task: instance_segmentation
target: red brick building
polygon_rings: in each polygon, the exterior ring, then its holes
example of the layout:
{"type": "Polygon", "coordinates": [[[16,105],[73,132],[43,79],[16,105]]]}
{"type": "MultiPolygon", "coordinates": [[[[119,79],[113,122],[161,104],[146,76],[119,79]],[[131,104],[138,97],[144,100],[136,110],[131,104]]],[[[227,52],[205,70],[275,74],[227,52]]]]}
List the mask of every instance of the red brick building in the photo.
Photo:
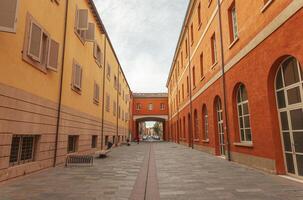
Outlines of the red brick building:
{"type": "Polygon", "coordinates": [[[191,0],[186,15],[175,53],[167,83],[170,109],[169,116],[169,125],[172,134],[170,140],[237,162],[278,174],[288,174],[302,179],[303,173],[303,79],[302,75],[303,51],[303,22],[303,0],[290,1],[258,0],[243,1],[239,0],[191,0]]]}
{"type": "Polygon", "coordinates": [[[139,136],[138,130],[139,128],[139,123],[142,122],[151,121],[155,121],[162,122],[163,124],[163,138],[165,141],[168,137],[168,100],[167,93],[134,93],[132,96],[132,112],[131,110],[132,116],[131,123],[132,123],[131,127],[132,137],[133,140],[137,140],[139,136]]]}

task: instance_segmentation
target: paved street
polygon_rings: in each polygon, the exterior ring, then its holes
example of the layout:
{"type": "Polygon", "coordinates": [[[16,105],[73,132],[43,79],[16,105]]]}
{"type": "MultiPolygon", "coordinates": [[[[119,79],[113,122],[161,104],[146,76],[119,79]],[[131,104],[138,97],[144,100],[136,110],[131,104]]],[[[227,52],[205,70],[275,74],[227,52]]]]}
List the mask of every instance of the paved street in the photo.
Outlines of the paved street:
{"type": "Polygon", "coordinates": [[[96,159],[93,167],[82,167],[66,168],[60,167],[48,170],[15,180],[0,184],[0,200],[49,199],[53,200],[62,199],[66,200],[73,199],[89,200],[98,199],[130,199],[134,200],[141,199],[184,199],[189,200],[200,199],[230,199],[235,200],[239,199],[252,200],[262,199],[285,200],[289,199],[294,200],[299,199],[303,200],[303,185],[278,176],[268,174],[241,166],[207,154],[178,145],[170,143],[155,143],[151,144],[144,143],[140,144],[133,144],[129,147],[125,146],[113,149],[108,158],[100,160],[96,159]]]}

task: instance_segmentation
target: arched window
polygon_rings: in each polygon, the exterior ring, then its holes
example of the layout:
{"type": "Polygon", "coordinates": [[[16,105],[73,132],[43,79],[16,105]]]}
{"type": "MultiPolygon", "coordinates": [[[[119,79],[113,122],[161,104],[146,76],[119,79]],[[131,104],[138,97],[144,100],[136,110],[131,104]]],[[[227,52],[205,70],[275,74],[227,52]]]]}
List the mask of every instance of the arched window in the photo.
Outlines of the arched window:
{"type": "Polygon", "coordinates": [[[277,104],[277,109],[279,114],[280,122],[280,129],[281,133],[284,152],[285,156],[284,155],[287,171],[289,173],[294,174],[298,176],[303,176],[303,135],[303,76],[302,69],[297,59],[293,57],[289,57],[283,61],[280,66],[276,78],[276,84],[275,84],[277,104]]]}
{"type": "Polygon", "coordinates": [[[198,122],[198,116],[196,108],[194,111],[194,138],[197,139],[199,138],[199,133],[198,135],[199,131],[198,122]]]}
{"type": "Polygon", "coordinates": [[[220,98],[217,98],[216,103],[217,122],[217,128],[219,139],[219,144],[220,154],[221,156],[225,156],[226,153],[225,148],[225,141],[224,132],[223,123],[224,125],[223,118],[223,110],[220,98]]]}
{"type": "Polygon", "coordinates": [[[240,134],[240,138],[241,142],[251,142],[252,140],[252,136],[250,122],[250,115],[249,111],[248,102],[247,92],[245,87],[242,83],[238,88],[237,93],[237,102],[238,118],[240,134]]]}
{"type": "Polygon", "coordinates": [[[183,117],[183,137],[184,139],[186,135],[185,130],[185,117],[183,117]]]}
{"type": "Polygon", "coordinates": [[[207,108],[204,104],[202,111],[202,116],[203,122],[202,120],[203,126],[203,132],[204,140],[208,140],[209,139],[208,128],[208,113],[207,108]]]}

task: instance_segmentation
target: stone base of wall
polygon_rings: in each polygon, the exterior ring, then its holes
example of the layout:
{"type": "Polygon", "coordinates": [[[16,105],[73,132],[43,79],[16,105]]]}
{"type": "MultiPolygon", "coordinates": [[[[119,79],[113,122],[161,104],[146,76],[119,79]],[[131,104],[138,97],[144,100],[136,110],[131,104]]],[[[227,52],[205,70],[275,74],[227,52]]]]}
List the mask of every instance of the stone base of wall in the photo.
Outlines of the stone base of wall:
{"type": "Polygon", "coordinates": [[[199,145],[194,145],[194,149],[207,153],[214,155],[215,155],[215,149],[210,147],[199,145]]]}
{"type": "Polygon", "coordinates": [[[249,166],[250,167],[255,168],[260,170],[265,171],[269,173],[276,174],[276,171],[275,160],[270,159],[246,154],[235,152],[231,152],[231,160],[238,163],[249,166]]]}

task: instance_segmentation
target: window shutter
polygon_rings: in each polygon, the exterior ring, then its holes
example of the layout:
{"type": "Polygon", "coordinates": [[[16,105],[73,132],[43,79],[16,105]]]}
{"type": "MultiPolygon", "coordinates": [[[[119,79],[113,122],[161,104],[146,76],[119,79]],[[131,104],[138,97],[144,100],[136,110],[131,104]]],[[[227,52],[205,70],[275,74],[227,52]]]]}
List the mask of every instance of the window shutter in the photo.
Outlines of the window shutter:
{"type": "Polygon", "coordinates": [[[94,49],[93,54],[95,59],[97,59],[97,51],[98,45],[95,41],[94,45],[94,49]]]}
{"type": "Polygon", "coordinates": [[[47,68],[54,71],[57,71],[58,67],[58,61],[59,47],[59,43],[58,43],[55,41],[51,39],[49,47],[49,50],[47,64],[47,68]]]}
{"type": "Polygon", "coordinates": [[[90,42],[94,42],[95,38],[95,27],[94,23],[89,23],[88,26],[88,30],[86,32],[85,37],[86,41],[90,42]]]}
{"type": "Polygon", "coordinates": [[[39,62],[40,62],[41,58],[41,50],[42,38],[43,34],[42,30],[38,25],[33,22],[31,22],[30,29],[29,43],[28,50],[28,55],[33,59],[39,62]]]}
{"type": "Polygon", "coordinates": [[[80,30],[88,30],[88,10],[86,9],[79,9],[77,15],[78,13],[77,17],[78,15],[77,20],[78,20],[77,23],[77,29],[80,30]]]}
{"type": "Polygon", "coordinates": [[[78,89],[81,90],[82,82],[82,69],[80,65],[75,62],[74,64],[73,79],[73,86],[78,89]]]}
{"type": "Polygon", "coordinates": [[[15,32],[15,25],[17,20],[16,16],[17,10],[18,0],[1,0],[0,3],[0,31],[15,32]]]}

